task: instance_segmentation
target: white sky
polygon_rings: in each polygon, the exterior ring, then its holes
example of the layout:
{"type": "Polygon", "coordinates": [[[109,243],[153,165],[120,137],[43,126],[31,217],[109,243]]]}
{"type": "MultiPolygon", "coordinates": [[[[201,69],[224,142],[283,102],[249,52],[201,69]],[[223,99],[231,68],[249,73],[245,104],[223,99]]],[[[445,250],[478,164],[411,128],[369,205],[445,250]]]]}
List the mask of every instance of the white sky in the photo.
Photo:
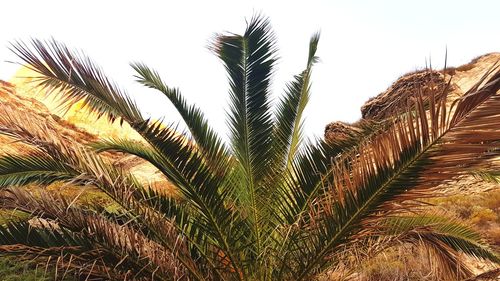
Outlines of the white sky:
{"type": "Polygon", "coordinates": [[[101,66],[107,74],[135,98],[145,113],[155,117],[166,116],[166,120],[177,121],[178,117],[162,95],[145,89],[133,82],[133,72],[127,63],[134,61],[141,61],[158,70],[168,84],[179,88],[189,101],[198,103],[218,132],[226,133],[225,119],[228,97],[228,86],[222,63],[205,47],[215,32],[229,31],[242,34],[245,28],[245,18],[249,19],[255,11],[269,16],[278,39],[280,61],[273,85],[276,96],[282,94],[285,83],[302,70],[306,62],[309,36],[321,29],[321,38],[317,55],[322,59],[313,72],[312,97],[306,115],[306,136],[322,136],[325,124],[337,120],[352,122],[360,117],[359,107],[369,98],[383,91],[400,75],[424,66],[426,58],[431,57],[435,67],[443,67],[445,47],[448,46],[448,65],[460,65],[485,52],[500,51],[500,0],[454,1],[318,1],[235,1],[98,1],[8,0],[0,3],[0,79],[9,80],[18,67],[4,61],[18,61],[8,50],[8,42],[18,39],[40,38],[45,39],[52,37],[70,46],[83,50],[101,66]]]}

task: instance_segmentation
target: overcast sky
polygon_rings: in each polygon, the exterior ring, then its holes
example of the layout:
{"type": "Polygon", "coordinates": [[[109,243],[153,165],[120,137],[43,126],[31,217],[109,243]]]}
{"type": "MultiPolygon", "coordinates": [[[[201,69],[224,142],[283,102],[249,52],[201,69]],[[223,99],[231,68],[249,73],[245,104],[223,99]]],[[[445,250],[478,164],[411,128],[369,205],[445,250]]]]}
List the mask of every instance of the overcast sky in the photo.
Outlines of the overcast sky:
{"type": "Polygon", "coordinates": [[[164,97],[133,83],[133,72],[127,63],[134,61],[141,61],[158,70],[168,84],[179,88],[189,101],[199,105],[217,130],[226,133],[225,112],[228,99],[228,86],[224,69],[218,60],[206,47],[215,32],[228,31],[243,34],[246,19],[258,12],[269,17],[278,39],[280,61],[275,77],[273,86],[276,97],[282,94],[285,83],[305,67],[309,38],[316,31],[321,30],[321,38],[317,54],[322,59],[313,72],[312,96],[306,116],[306,132],[308,136],[321,136],[325,125],[336,120],[351,122],[360,118],[359,108],[367,99],[380,93],[402,74],[423,67],[430,56],[434,67],[442,67],[446,45],[448,47],[448,65],[460,65],[479,55],[500,50],[500,0],[452,1],[332,1],[269,1],[94,1],[11,0],[0,3],[0,79],[7,80],[15,73],[17,66],[4,61],[17,61],[8,50],[8,42],[18,39],[40,38],[45,39],[52,37],[86,53],[102,66],[105,72],[135,98],[145,113],[156,117],[165,116],[170,122],[178,119],[164,97]]]}

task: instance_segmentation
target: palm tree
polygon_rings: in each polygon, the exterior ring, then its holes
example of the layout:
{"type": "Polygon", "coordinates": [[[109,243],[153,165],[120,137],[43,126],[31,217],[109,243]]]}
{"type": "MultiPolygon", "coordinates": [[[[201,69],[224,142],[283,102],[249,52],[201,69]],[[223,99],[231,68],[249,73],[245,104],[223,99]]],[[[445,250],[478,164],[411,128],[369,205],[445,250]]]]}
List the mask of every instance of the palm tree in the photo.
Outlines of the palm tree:
{"type": "Polygon", "coordinates": [[[282,97],[272,106],[270,83],[277,59],[275,40],[267,19],[255,15],[242,34],[218,34],[210,47],[224,64],[229,80],[230,107],[228,111],[229,143],[224,142],[210,127],[208,121],[197,106],[186,101],[178,89],[167,86],[155,71],[140,63],[132,63],[138,82],[163,93],[179,112],[189,131],[183,136],[161,122],[145,118],[134,102],[102,73],[87,57],[55,41],[32,40],[30,44],[19,42],[12,45],[12,49],[28,67],[37,72],[36,86],[50,94],[58,95],[64,107],[83,99],[86,108],[100,117],[127,123],[143,137],[143,142],[120,139],[104,139],[88,147],[55,135],[51,125],[21,114],[8,105],[2,105],[0,117],[0,133],[33,146],[33,151],[26,155],[5,155],[0,158],[1,207],[30,213],[31,219],[12,221],[0,227],[1,255],[18,255],[24,258],[49,258],[43,262],[66,274],[72,272],[86,279],[137,280],[310,280],[353,262],[351,257],[358,252],[383,251],[401,242],[423,245],[437,258],[442,276],[451,280],[469,277],[472,273],[459,257],[463,254],[496,262],[500,261],[476,233],[452,220],[421,212],[417,200],[435,195],[437,186],[466,172],[470,168],[485,168],[485,161],[496,155],[499,140],[497,127],[500,108],[500,72],[491,70],[480,82],[449,108],[442,93],[432,93],[428,104],[420,97],[407,113],[382,123],[366,122],[359,131],[332,143],[303,141],[303,112],[308,102],[312,68],[317,61],[316,52],[320,34],[312,35],[305,69],[288,84],[282,97]],[[43,192],[32,194],[15,187],[34,183],[48,184],[57,181],[98,187],[120,206],[118,213],[110,213],[95,205],[77,204],[74,200],[43,192]],[[178,196],[170,197],[163,192],[138,181],[132,174],[113,165],[99,152],[118,151],[135,155],[153,164],[178,189],[178,196]]]}

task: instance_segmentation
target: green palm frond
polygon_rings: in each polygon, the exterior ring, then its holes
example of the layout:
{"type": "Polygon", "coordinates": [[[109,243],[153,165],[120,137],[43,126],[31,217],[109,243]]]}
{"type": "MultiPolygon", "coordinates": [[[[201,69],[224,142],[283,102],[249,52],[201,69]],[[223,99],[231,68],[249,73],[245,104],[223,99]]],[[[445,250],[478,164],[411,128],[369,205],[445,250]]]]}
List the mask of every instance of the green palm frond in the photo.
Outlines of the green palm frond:
{"type": "Polygon", "coordinates": [[[471,173],[475,176],[474,177],[484,180],[484,181],[493,183],[500,184],[500,172],[498,171],[488,171],[484,170],[482,171],[478,171],[471,173]]]}
{"type": "MultiPolygon", "coordinates": [[[[197,211],[189,210],[193,207],[186,198],[173,198],[163,192],[150,188],[137,189],[137,194],[141,194],[139,200],[143,203],[167,218],[176,221],[174,226],[179,232],[183,232],[191,241],[196,251],[202,251],[198,254],[203,255],[209,254],[202,249],[201,243],[195,242],[206,239],[199,226],[201,218],[196,218],[197,211]]],[[[169,173],[163,170],[162,161],[166,161],[151,148],[137,142],[121,139],[116,140],[105,140],[91,145],[99,152],[113,150],[128,153],[142,158],[157,166],[157,168],[165,173],[169,173]]]]}
{"type": "Polygon", "coordinates": [[[452,219],[434,215],[422,215],[418,216],[406,216],[394,217],[384,220],[382,223],[386,233],[395,236],[410,237],[417,238],[425,235],[442,243],[456,251],[462,252],[470,256],[495,262],[500,262],[500,258],[497,253],[493,252],[485,243],[480,234],[468,227],[452,219]]]}
{"type": "MultiPolygon", "coordinates": [[[[140,195],[140,200],[147,205],[163,214],[169,218],[176,218],[177,226],[181,229],[187,226],[188,220],[187,218],[188,214],[184,207],[180,207],[188,204],[179,201],[185,201],[185,199],[181,198],[180,199],[174,198],[162,191],[157,191],[152,188],[139,188],[139,185],[136,190],[140,195]]],[[[92,148],[96,149],[96,152],[111,151],[117,151],[137,156],[147,161],[152,164],[165,174],[169,174],[168,171],[164,170],[164,164],[165,159],[152,148],[143,143],[138,142],[125,139],[109,139],[90,144],[92,148]]]]}
{"type": "MultiPolygon", "coordinates": [[[[291,176],[290,171],[292,164],[302,143],[303,136],[302,132],[303,126],[302,114],[309,100],[310,80],[313,64],[318,60],[315,55],[319,38],[319,33],[312,36],[309,45],[309,53],[306,68],[303,72],[293,78],[296,79],[288,84],[285,96],[281,99],[276,107],[274,115],[275,116],[272,148],[273,154],[267,169],[271,172],[266,180],[270,186],[277,186],[279,181],[285,181],[287,177],[291,176]]],[[[262,231],[264,236],[271,237],[271,233],[279,224],[284,219],[283,212],[288,209],[287,207],[290,201],[282,191],[289,192],[289,190],[283,190],[272,188],[264,193],[267,198],[265,202],[259,211],[262,217],[266,217],[269,221],[262,231]],[[271,220],[275,217],[275,221],[271,220]]]]}
{"type": "Polygon", "coordinates": [[[54,93],[61,101],[61,106],[68,108],[73,104],[79,101],[83,100],[83,107],[88,109],[100,116],[107,116],[112,121],[118,118],[122,118],[131,123],[142,120],[141,114],[135,103],[112,82],[108,80],[99,67],[98,67],[86,56],[80,53],[71,51],[63,44],[54,40],[44,41],[33,39],[29,44],[19,41],[11,45],[11,50],[28,65],[29,68],[41,76],[33,77],[37,87],[41,90],[45,90],[49,94],[54,93]]]}
{"type": "Polygon", "coordinates": [[[137,81],[147,87],[155,89],[163,93],[176,108],[187,125],[192,136],[198,148],[207,154],[208,160],[218,162],[227,161],[228,155],[227,149],[222,141],[217,134],[213,131],[203,113],[197,106],[188,104],[178,89],[168,87],[162,80],[159,74],[145,65],[140,63],[130,64],[136,72],[137,81]]]}
{"type": "Polygon", "coordinates": [[[276,51],[274,35],[272,34],[268,20],[259,16],[255,16],[250,21],[243,36],[232,34],[216,36],[212,49],[225,65],[228,75],[230,87],[230,110],[228,114],[228,121],[233,151],[243,168],[251,184],[256,185],[266,174],[265,168],[270,158],[271,148],[270,142],[273,128],[272,117],[270,106],[270,80],[276,60],[276,51]]]}
{"type": "Polygon", "coordinates": [[[27,155],[6,155],[0,156],[0,188],[6,188],[4,187],[26,185],[31,183],[42,184],[49,184],[53,182],[65,180],[71,180],[77,177],[79,173],[67,165],[65,165],[49,156],[39,153],[31,153],[27,155]]]}
{"type": "Polygon", "coordinates": [[[136,127],[155,149],[165,157],[167,161],[163,162],[167,177],[179,190],[182,196],[190,202],[192,209],[198,213],[196,225],[214,237],[218,248],[229,258],[231,265],[235,268],[241,268],[234,250],[230,245],[238,245],[242,239],[246,238],[248,226],[244,220],[240,219],[240,215],[227,207],[224,200],[228,195],[228,190],[224,189],[225,181],[224,175],[226,170],[231,168],[219,163],[220,167],[208,167],[206,162],[196,149],[187,143],[185,138],[168,128],[164,128],[158,123],[145,123],[136,127]]]}
{"type": "Polygon", "coordinates": [[[280,185],[279,191],[284,202],[279,214],[282,218],[286,218],[287,223],[293,225],[299,220],[303,219],[303,214],[309,206],[324,190],[328,186],[328,182],[333,180],[334,171],[332,168],[333,163],[347,161],[345,157],[363,145],[388,128],[388,123],[366,120],[358,123],[359,130],[351,132],[344,138],[332,141],[319,140],[307,143],[295,158],[293,165],[290,167],[289,174],[280,185]]]}
{"type": "Polygon", "coordinates": [[[238,185],[238,201],[248,212],[255,242],[249,245],[255,248],[254,252],[258,255],[263,248],[263,241],[267,228],[259,210],[266,205],[268,190],[261,185],[270,172],[267,168],[271,164],[272,148],[273,118],[270,103],[270,88],[271,78],[276,60],[276,48],[274,35],[271,30],[268,20],[260,16],[254,16],[249,22],[243,35],[231,34],[223,34],[217,35],[211,47],[216,55],[222,60],[228,74],[229,83],[230,107],[228,113],[228,124],[233,155],[238,160],[238,173],[243,177],[238,181],[234,182],[238,185]]]}
{"type": "Polygon", "coordinates": [[[164,169],[164,165],[163,163],[165,160],[161,154],[156,151],[146,143],[125,139],[117,138],[119,139],[108,139],[100,140],[96,142],[90,144],[90,147],[94,148],[97,153],[100,153],[106,151],[112,151],[121,152],[136,156],[145,160],[150,163],[164,173],[168,173],[164,169]]]}
{"type": "Polygon", "coordinates": [[[315,143],[307,143],[298,156],[288,175],[284,178],[283,183],[279,190],[283,194],[279,197],[283,198],[280,214],[287,222],[291,224],[295,223],[300,215],[308,205],[317,196],[319,192],[324,186],[322,185],[325,177],[330,169],[331,161],[331,147],[323,141],[318,141],[315,143]]]}
{"type": "MultiPolygon", "coordinates": [[[[12,253],[17,249],[8,247],[8,246],[19,245],[23,245],[29,247],[49,248],[54,247],[57,252],[61,248],[65,248],[70,251],[74,251],[75,253],[80,252],[86,248],[87,250],[91,248],[91,243],[85,243],[85,241],[80,241],[76,235],[71,235],[71,233],[62,229],[60,231],[55,229],[55,227],[45,222],[45,228],[34,228],[30,226],[28,222],[16,222],[4,226],[0,226],[0,244],[4,247],[2,253],[3,255],[12,253]]],[[[20,250],[24,251],[25,249],[20,250]]]]}
{"type": "Polygon", "coordinates": [[[279,161],[285,163],[285,167],[290,167],[301,144],[303,137],[303,122],[302,118],[303,112],[307,105],[310,95],[310,81],[313,64],[318,60],[316,53],[320,35],[318,33],[312,36],[309,45],[309,52],[306,69],[300,74],[296,76],[293,81],[288,84],[284,97],[282,97],[276,108],[276,125],[273,139],[276,141],[274,147],[277,151],[279,161]]]}

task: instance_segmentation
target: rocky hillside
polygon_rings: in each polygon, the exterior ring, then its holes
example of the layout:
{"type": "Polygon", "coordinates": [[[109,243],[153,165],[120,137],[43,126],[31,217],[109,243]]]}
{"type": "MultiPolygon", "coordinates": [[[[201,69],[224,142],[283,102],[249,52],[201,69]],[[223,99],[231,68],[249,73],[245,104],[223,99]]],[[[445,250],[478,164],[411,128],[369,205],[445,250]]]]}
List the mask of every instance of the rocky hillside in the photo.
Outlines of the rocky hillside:
{"type": "MultiPolygon", "coordinates": [[[[480,80],[483,75],[496,63],[500,61],[500,53],[491,53],[476,58],[469,63],[458,67],[447,68],[446,70],[438,71],[422,70],[406,74],[396,80],[388,89],[376,96],[369,99],[361,108],[362,119],[371,120],[381,120],[388,117],[405,111],[415,98],[414,92],[421,92],[424,100],[428,99],[427,95],[430,91],[436,89],[440,92],[446,91],[450,102],[461,96],[469,89],[480,80]]],[[[332,140],[356,128],[357,123],[351,124],[338,121],[327,125],[325,129],[325,139],[332,140]]]]}
{"type": "MultiPolygon", "coordinates": [[[[2,114],[8,114],[9,110],[19,113],[20,118],[25,118],[38,125],[38,126],[50,128],[62,139],[67,139],[78,142],[82,144],[89,144],[101,138],[127,138],[140,141],[138,134],[125,124],[121,127],[117,122],[113,123],[109,123],[105,118],[97,119],[81,108],[81,104],[75,104],[67,112],[62,112],[58,106],[56,100],[44,97],[30,86],[29,79],[23,78],[12,79],[16,84],[0,80],[0,109],[2,114]]],[[[153,186],[161,187],[171,191],[171,186],[164,179],[162,175],[150,164],[134,156],[117,153],[106,153],[103,155],[115,164],[131,170],[140,180],[147,182],[153,186]]],[[[8,137],[0,135],[0,154],[7,153],[20,154],[29,152],[30,147],[18,142],[14,142],[8,137]]]]}
{"type": "MultiPolygon", "coordinates": [[[[353,132],[360,129],[360,124],[364,124],[368,120],[379,121],[391,116],[404,112],[413,101],[415,97],[414,93],[420,91],[424,100],[428,98],[429,90],[435,89],[448,94],[447,102],[450,103],[461,96],[481,79],[495,63],[500,63],[500,53],[491,53],[477,58],[465,65],[440,71],[418,71],[404,75],[398,79],[385,91],[367,101],[361,108],[362,119],[352,124],[339,121],[328,124],[325,129],[325,140],[332,142],[344,138],[353,132]]],[[[430,201],[430,209],[459,219],[464,223],[470,225],[483,234],[496,248],[500,250],[500,184],[486,181],[469,174],[452,182],[444,185],[439,189],[444,191],[445,196],[430,201]]],[[[364,272],[369,276],[377,276],[382,280],[400,280],[391,275],[399,269],[388,259],[380,258],[369,272],[364,272]]],[[[396,253],[397,259],[406,264],[412,264],[417,268],[423,264],[422,260],[418,257],[402,253],[396,253]]],[[[470,261],[477,273],[494,268],[471,260],[470,261]]],[[[493,166],[500,171],[500,157],[492,161],[493,166]]],[[[500,137],[500,126],[498,131],[500,137]]],[[[421,271],[426,272],[423,267],[421,271]]]]}
{"type": "MultiPolygon", "coordinates": [[[[399,78],[385,91],[376,96],[371,98],[361,107],[362,119],[352,124],[339,121],[333,122],[326,126],[324,136],[327,141],[332,141],[346,137],[349,132],[358,130],[359,125],[365,120],[372,120],[379,121],[394,115],[405,111],[415,98],[415,92],[420,92],[426,101],[430,89],[437,89],[448,94],[448,104],[461,96],[481,79],[496,63],[500,63],[500,53],[491,53],[473,59],[470,63],[457,67],[447,68],[446,70],[436,71],[423,70],[406,74],[399,78]]],[[[452,184],[442,187],[463,194],[480,193],[485,191],[498,190],[499,186],[493,183],[488,183],[470,176],[458,180],[452,184]]],[[[494,163],[500,165],[500,159],[495,159],[494,163]]]]}

